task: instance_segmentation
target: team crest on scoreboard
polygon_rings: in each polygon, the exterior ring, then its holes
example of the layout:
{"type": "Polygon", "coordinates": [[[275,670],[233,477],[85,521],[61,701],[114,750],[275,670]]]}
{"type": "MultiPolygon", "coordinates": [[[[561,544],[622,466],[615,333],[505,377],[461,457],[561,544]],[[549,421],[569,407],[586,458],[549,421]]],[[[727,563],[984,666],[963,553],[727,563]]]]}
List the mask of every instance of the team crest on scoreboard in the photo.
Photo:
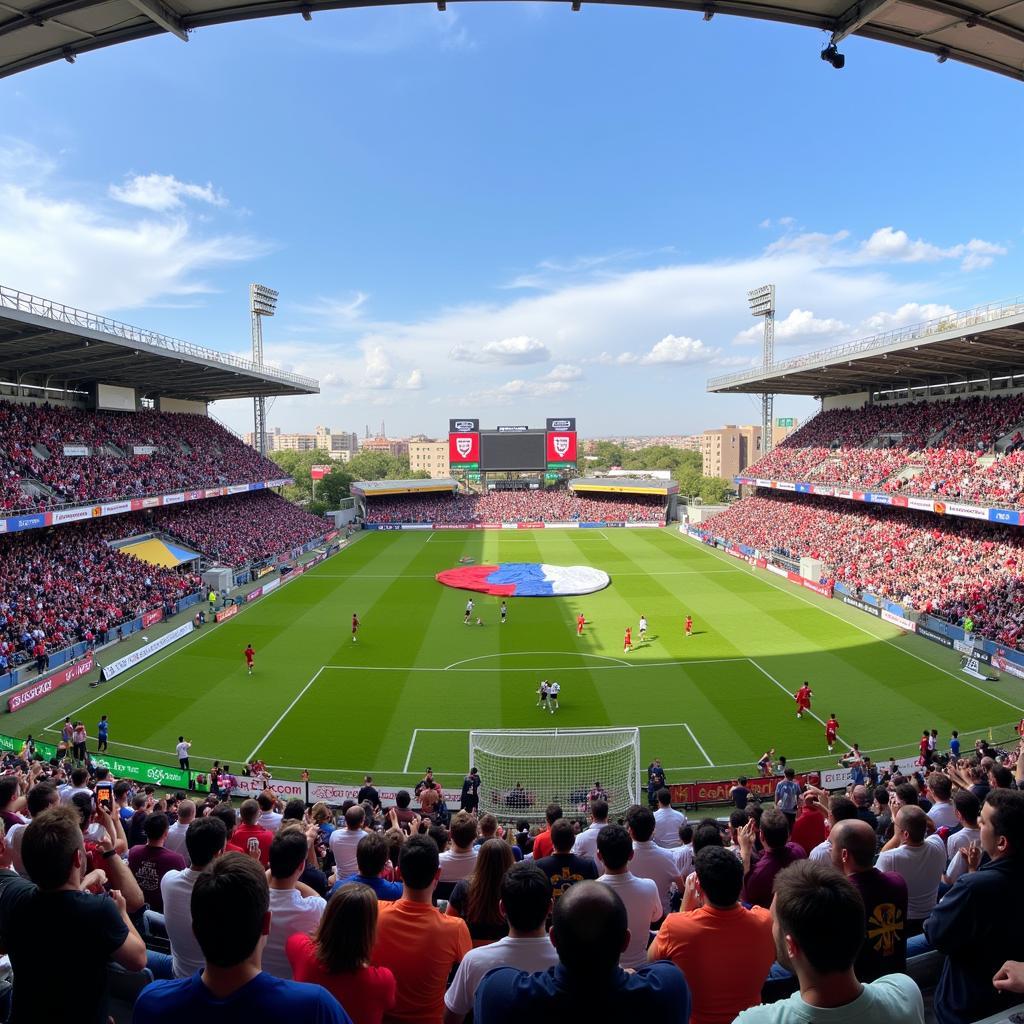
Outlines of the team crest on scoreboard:
{"type": "Polygon", "coordinates": [[[457,437],[455,443],[457,452],[461,457],[466,458],[471,452],[473,445],[473,439],[470,437],[457,437]]]}
{"type": "Polygon", "coordinates": [[[567,436],[554,436],[552,439],[552,444],[555,452],[559,458],[563,458],[568,452],[570,445],[570,438],[567,436]]]}

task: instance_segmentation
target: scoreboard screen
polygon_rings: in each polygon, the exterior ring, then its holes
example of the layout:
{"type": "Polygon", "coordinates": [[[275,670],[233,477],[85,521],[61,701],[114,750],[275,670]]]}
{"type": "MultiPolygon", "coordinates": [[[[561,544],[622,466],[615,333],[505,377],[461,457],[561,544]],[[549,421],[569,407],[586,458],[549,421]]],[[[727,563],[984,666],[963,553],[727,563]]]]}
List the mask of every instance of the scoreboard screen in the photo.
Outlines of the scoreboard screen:
{"type": "Polygon", "coordinates": [[[480,432],[480,468],[484,471],[541,471],[546,469],[546,435],[544,431],[513,432],[488,432],[480,432]]]}

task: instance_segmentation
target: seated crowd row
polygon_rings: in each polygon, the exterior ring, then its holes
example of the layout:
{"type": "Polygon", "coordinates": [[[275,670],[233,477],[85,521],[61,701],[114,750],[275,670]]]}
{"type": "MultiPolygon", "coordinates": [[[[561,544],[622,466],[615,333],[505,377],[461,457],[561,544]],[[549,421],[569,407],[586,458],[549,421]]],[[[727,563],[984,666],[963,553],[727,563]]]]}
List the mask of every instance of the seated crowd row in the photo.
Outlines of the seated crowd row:
{"type": "Polygon", "coordinates": [[[930,513],[853,503],[816,496],[775,493],[746,498],[704,521],[699,527],[714,536],[768,553],[777,552],[796,560],[805,555],[821,559],[826,568],[824,579],[881,597],[954,623],[972,622],[975,633],[1008,646],[1024,650],[1024,535],[1020,530],[977,521],[938,518],[930,513]]]}
{"type": "Polygon", "coordinates": [[[280,469],[211,418],[201,415],[144,410],[132,413],[95,411],[0,401],[0,510],[9,513],[75,502],[105,501],[238,483],[281,478],[280,469]],[[34,496],[22,487],[22,483],[40,482],[47,490],[34,496]],[[89,449],[89,454],[65,454],[65,447],[89,449]],[[145,449],[148,454],[135,454],[135,448],[145,449]]]}
{"type": "Polygon", "coordinates": [[[878,488],[891,493],[1009,507],[1024,506],[1024,395],[1005,397],[974,397],[899,405],[827,410],[818,414],[744,472],[752,477],[807,482],[850,488],[878,488]]]}
{"type": "Polygon", "coordinates": [[[373,498],[368,505],[366,519],[370,523],[395,523],[399,522],[460,524],[465,523],[538,522],[574,521],[585,522],[664,522],[666,510],[666,498],[657,496],[629,498],[597,495],[584,497],[567,490],[491,491],[481,495],[467,494],[437,496],[436,494],[373,498]]]}
{"type": "Polygon", "coordinates": [[[209,557],[234,566],[266,558],[324,536],[330,524],[267,490],[41,530],[25,531],[0,538],[0,674],[32,658],[38,659],[80,641],[101,642],[124,622],[152,609],[174,610],[175,601],[202,588],[200,578],[188,569],[164,569],[112,548],[107,542],[157,530],[178,538],[209,557]]]}
{"type": "Polygon", "coordinates": [[[106,1024],[109,963],[155,975],[134,1006],[136,1024],[287,1019],[316,1022],[447,1024],[562,1020],[566,1014],[700,1024],[865,1020],[880,1024],[924,1024],[923,996],[906,971],[907,953],[932,948],[945,958],[934,1009],[940,1024],[966,1024],[1013,1003],[1024,989],[1024,937],[1015,924],[1024,904],[1024,796],[1005,764],[975,758],[924,779],[891,778],[870,793],[861,785],[840,796],[798,785],[789,768],[770,807],[752,803],[742,782],[732,792],[737,806],[726,826],[711,818],[691,824],[660,789],[655,810],[636,804],[616,823],[603,799],[592,802],[589,823],[571,822],[552,804],[544,830],[505,832],[493,815],[459,811],[447,826],[403,807],[383,810],[370,784],[337,822],[325,805],[282,804],[269,789],[236,809],[212,796],[200,805],[183,794],[165,797],[116,782],[109,813],[96,797],[109,773],[18,762],[7,756],[12,773],[0,779],[0,939],[13,967],[12,1024],[61,1019],[71,990],[80,1020],[106,1024]],[[38,951],[57,934],[76,937],[75,956],[63,962],[61,987],[51,984],[52,963],[38,951]],[[171,954],[153,952],[154,936],[166,936],[171,954]]]}

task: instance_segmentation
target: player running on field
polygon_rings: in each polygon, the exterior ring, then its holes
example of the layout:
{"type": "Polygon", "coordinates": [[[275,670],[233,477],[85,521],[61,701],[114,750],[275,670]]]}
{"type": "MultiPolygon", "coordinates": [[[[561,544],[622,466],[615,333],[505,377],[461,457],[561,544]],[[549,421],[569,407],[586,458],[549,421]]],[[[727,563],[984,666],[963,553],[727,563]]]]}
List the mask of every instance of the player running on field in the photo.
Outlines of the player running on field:
{"type": "Polygon", "coordinates": [[[796,717],[801,720],[805,711],[810,711],[811,705],[811,698],[813,693],[807,681],[804,681],[802,685],[794,695],[797,706],[797,712],[796,717]]]}
{"type": "Polygon", "coordinates": [[[829,753],[833,753],[838,731],[839,724],[834,713],[832,713],[825,725],[826,740],[829,753]]]}
{"type": "Polygon", "coordinates": [[[356,613],[353,613],[352,618],[351,630],[352,636],[352,642],[357,642],[357,633],[360,623],[356,613]]]}
{"type": "Polygon", "coordinates": [[[688,638],[693,635],[693,623],[692,616],[687,615],[685,621],[685,636],[688,638]]]}
{"type": "Polygon", "coordinates": [[[647,616],[641,615],[638,626],[639,638],[641,642],[645,642],[648,627],[647,616]]]}
{"type": "Polygon", "coordinates": [[[466,606],[464,618],[464,624],[470,625],[473,611],[474,609],[474,603],[472,599],[469,599],[466,606]]]}
{"type": "Polygon", "coordinates": [[[250,642],[244,650],[244,655],[249,675],[253,673],[255,652],[250,642]]]}
{"type": "Polygon", "coordinates": [[[552,714],[559,709],[559,705],[558,701],[560,689],[560,684],[556,681],[552,681],[549,686],[548,691],[548,710],[552,714]]]}
{"type": "Polygon", "coordinates": [[[549,685],[547,680],[542,680],[537,691],[538,697],[537,707],[543,710],[547,707],[547,704],[549,692],[549,685]]]}
{"type": "MultiPolygon", "coordinates": [[[[577,636],[583,636],[586,622],[584,614],[581,612],[577,617],[576,623],[577,627],[577,636]]],[[[1024,736],[1023,732],[1021,736],[1024,736]]]]}
{"type": "Polygon", "coordinates": [[[507,614],[507,606],[505,601],[503,600],[500,606],[500,621],[502,625],[506,622],[507,614]]]}
{"type": "Polygon", "coordinates": [[[775,755],[775,748],[769,748],[757,763],[757,767],[762,777],[770,777],[773,773],[773,763],[775,755]]]}
{"type": "Polygon", "coordinates": [[[632,639],[631,627],[626,627],[624,638],[624,653],[629,653],[632,649],[632,639]]]}

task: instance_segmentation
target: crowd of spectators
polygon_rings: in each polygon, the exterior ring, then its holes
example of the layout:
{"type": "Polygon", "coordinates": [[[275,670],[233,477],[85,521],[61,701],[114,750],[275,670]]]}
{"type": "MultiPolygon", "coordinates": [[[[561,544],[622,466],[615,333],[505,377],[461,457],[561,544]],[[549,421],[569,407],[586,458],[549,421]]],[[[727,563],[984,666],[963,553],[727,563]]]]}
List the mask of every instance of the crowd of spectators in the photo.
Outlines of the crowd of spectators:
{"type": "Polygon", "coordinates": [[[209,417],[200,415],[142,410],[134,413],[95,411],[0,401],[0,508],[7,513],[68,503],[112,500],[281,477],[281,470],[209,417]],[[47,490],[31,495],[21,483],[40,482],[47,490]],[[86,455],[64,455],[65,446],[90,449],[86,455]],[[146,449],[148,454],[135,454],[136,447],[146,449]]]}
{"type": "Polygon", "coordinates": [[[1018,450],[1024,445],[1024,395],[1005,397],[975,397],[887,406],[872,405],[857,409],[835,409],[821,412],[745,471],[752,477],[813,482],[851,488],[881,488],[891,493],[1018,507],[1024,505],[1024,459],[1018,450]],[[997,452],[996,442],[1006,438],[997,452]]]}
{"type": "Polygon", "coordinates": [[[0,672],[28,659],[40,643],[48,653],[81,641],[100,642],[121,623],[149,610],[159,608],[199,589],[200,581],[192,572],[160,568],[118,551],[107,544],[108,526],[99,520],[43,531],[28,531],[5,536],[0,543],[0,672]]]}
{"type": "Polygon", "coordinates": [[[691,820],[671,807],[667,789],[654,793],[658,811],[636,804],[612,822],[604,799],[591,802],[588,825],[548,806],[545,826],[502,825],[489,813],[407,814],[383,806],[370,781],[340,812],[263,792],[237,807],[215,795],[166,794],[113,777],[106,767],[75,767],[8,752],[0,761],[0,938],[10,960],[10,1022],[61,1020],[73,991],[77,1019],[106,1024],[113,972],[142,972],[133,1024],[210,1020],[289,1019],[332,1024],[449,1024],[560,1020],[575,1010],[584,1019],[616,1019],[624,1014],[671,1024],[818,1024],[841,1019],[886,1024],[924,1024],[924,1002],[910,961],[929,951],[942,965],[933,1005],[938,1024],[966,1024],[1014,1005],[1024,991],[1024,884],[1024,756],[983,747],[972,756],[907,777],[890,773],[835,794],[799,782],[789,768],[762,805],[739,782],[729,820],[691,820]],[[57,933],[76,943],[56,986],[38,949],[57,933]]]}
{"type": "Polygon", "coordinates": [[[969,617],[976,633],[1012,647],[1024,649],[1024,537],[1019,530],[979,521],[937,518],[933,514],[897,508],[857,504],[818,496],[774,494],[747,498],[705,521],[701,527],[716,536],[766,552],[777,552],[795,560],[805,555],[822,559],[826,578],[959,624],[969,617]]]}
{"type": "Polygon", "coordinates": [[[584,522],[659,522],[665,519],[666,499],[662,497],[583,496],[561,489],[548,490],[489,491],[484,494],[463,494],[439,496],[435,494],[372,498],[368,503],[366,521],[370,523],[438,523],[451,524],[474,523],[579,521],[584,522]]]}

